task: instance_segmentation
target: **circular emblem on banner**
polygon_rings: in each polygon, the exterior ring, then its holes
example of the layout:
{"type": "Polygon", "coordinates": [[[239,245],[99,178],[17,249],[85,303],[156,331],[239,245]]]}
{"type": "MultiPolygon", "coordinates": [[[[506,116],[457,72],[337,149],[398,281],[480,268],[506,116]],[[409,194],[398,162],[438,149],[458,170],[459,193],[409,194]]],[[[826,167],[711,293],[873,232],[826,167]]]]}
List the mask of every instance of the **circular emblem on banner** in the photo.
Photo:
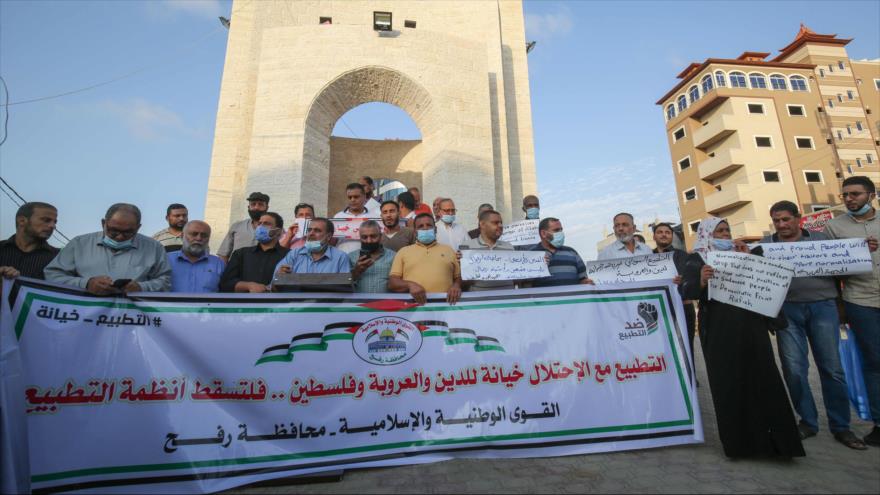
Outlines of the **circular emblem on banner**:
{"type": "Polygon", "coordinates": [[[421,347],[423,339],[420,330],[411,322],[402,318],[386,316],[367,321],[357,330],[352,342],[354,352],[363,360],[369,363],[379,365],[393,365],[405,362],[417,354],[421,347]]]}

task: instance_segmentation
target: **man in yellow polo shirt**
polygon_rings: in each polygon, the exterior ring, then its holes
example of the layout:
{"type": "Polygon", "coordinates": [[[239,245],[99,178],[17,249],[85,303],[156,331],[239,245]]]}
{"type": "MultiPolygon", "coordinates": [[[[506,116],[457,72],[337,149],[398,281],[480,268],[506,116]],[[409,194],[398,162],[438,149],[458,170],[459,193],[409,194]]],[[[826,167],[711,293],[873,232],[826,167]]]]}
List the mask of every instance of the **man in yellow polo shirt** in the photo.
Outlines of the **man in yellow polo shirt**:
{"type": "Polygon", "coordinates": [[[461,293],[461,278],[460,265],[454,250],[450,247],[436,242],[436,228],[434,216],[425,212],[416,216],[413,222],[417,239],[416,244],[404,247],[395,255],[389,275],[388,289],[393,292],[408,292],[418,304],[426,304],[426,293],[446,292],[448,304],[454,304],[459,300],[461,293]]]}

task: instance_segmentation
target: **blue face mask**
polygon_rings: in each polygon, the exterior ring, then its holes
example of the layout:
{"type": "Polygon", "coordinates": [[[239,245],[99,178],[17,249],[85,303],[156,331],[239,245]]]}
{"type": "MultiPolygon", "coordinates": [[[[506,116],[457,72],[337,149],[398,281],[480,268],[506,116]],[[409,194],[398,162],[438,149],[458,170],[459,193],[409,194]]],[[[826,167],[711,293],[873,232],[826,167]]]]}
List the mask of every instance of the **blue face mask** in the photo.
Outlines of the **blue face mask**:
{"type": "Polygon", "coordinates": [[[436,238],[436,232],[432,229],[427,230],[417,230],[417,239],[419,243],[427,245],[433,243],[436,238]]]}
{"type": "Polygon", "coordinates": [[[323,242],[314,240],[316,241],[306,241],[304,245],[309,253],[313,253],[320,252],[324,247],[323,242]]]}
{"type": "Polygon", "coordinates": [[[539,208],[527,208],[526,211],[526,219],[539,219],[539,208]]]}
{"type": "Polygon", "coordinates": [[[133,242],[131,238],[125,241],[117,241],[105,235],[102,240],[103,244],[108,247],[115,250],[127,250],[133,248],[133,242]]]}
{"type": "Polygon", "coordinates": [[[550,243],[553,247],[558,248],[563,247],[565,238],[564,232],[560,231],[553,233],[553,237],[550,241],[550,243]]]}
{"type": "Polygon", "coordinates": [[[270,232],[275,229],[270,229],[266,226],[260,225],[255,230],[255,239],[260,243],[267,243],[271,241],[272,237],[270,232]]]}
{"type": "Polygon", "coordinates": [[[871,207],[870,202],[869,202],[864,205],[859,210],[853,211],[847,210],[847,214],[851,216],[861,216],[865,215],[870,211],[871,207]]]}
{"type": "Polygon", "coordinates": [[[713,238],[711,241],[714,249],[721,251],[730,251],[734,249],[734,244],[732,240],[726,239],[717,239],[713,238]]]}
{"type": "Polygon", "coordinates": [[[455,222],[455,215],[443,215],[441,218],[442,221],[448,225],[450,225],[455,222]]]}

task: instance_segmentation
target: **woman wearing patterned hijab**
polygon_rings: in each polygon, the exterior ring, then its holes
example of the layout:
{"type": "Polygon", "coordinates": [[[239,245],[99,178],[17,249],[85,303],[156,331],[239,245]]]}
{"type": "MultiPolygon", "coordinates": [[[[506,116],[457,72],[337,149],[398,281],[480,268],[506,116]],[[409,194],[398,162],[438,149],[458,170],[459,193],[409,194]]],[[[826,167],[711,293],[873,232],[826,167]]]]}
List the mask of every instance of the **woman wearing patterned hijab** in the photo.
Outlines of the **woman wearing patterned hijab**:
{"type": "Polygon", "coordinates": [[[729,224],[723,219],[709,217],[700,222],[693,253],[688,257],[682,278],[682,292],[685,299],[699,299],[699,333],[715,409],[719,434],[725,454],[729,457],[778,456],[787,458],[805,456],[787,394],[774,359],[769,333],[784,326],[779,324],[780,318],[772,319],[751,311],[708,299],[708,282],[714,275],[714,269],[706,263],[709,251],[734,251],[748,253],[748,248],[740,241],[732,241],[729,224]]]}

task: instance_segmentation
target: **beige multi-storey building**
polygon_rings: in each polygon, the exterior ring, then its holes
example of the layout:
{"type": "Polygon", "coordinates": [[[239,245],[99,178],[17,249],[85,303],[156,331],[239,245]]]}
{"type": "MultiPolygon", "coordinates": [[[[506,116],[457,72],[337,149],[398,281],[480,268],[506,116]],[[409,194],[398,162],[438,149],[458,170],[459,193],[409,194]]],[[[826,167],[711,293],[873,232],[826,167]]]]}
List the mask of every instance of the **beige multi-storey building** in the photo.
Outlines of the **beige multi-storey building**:
{"type": "Polygon", "coordinates": [[[711,214],[728,219],[735,239],[754,240],[772,231],[769,209],[774,202],[785,199],[797,203],[805,214],[839,204],[840,182],[850,175],[865,175],[880,184],[880,60],[850,60],[845,47],[851,40],[815,33],[802,25],[795,39],[770,61],[768,52],[746,52],[734,60],[710,58],[701,63],[693,63],[677,76],[682,80],[656,103],[663,107],[681,215],[685,228],[687,246],[691,249],[699,220],[711,214]]]}

